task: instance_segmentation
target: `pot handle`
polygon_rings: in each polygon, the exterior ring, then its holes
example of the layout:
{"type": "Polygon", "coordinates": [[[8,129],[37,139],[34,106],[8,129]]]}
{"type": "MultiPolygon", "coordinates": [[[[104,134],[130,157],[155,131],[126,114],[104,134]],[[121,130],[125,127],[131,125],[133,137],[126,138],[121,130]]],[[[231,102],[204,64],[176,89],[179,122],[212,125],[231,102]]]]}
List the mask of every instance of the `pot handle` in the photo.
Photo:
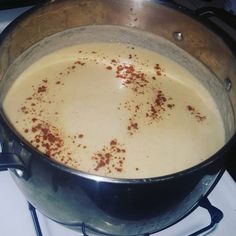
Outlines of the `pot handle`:
{"type": "Polygon", "coordinates": [[[29,169],[27,163],[23,160],[23,155],[26,155],[26,153],[22,151],[22,147],[18,145],[17,144],[16,142],[12,141],[9,140],[9,136],[7,140],[6,141],[6,136],[2,125],[1,124],[1,119],[0,122],[0,171],[4,171],[11,170],[17,177],[27,179],[29,178],[29,169]]]}
{"type": "Polygon", "coordinates": [[[236,16],[235,16],[229,12],[225,11],[225,10],[214,7],[203,7],[205,8],[200,8],[195,11],[195,13],[198,17],[202,18],[206,18],[215,17],[219,19],[226,24],[235,30],[236,30],[236,16]]]}
{"type": "Polygon", "coordinates": [[[18,156],[16,154],[12,153],[0,153],[0,171],[3,171],[9,169],[18,169],[22,171],[25,171],[25,167],[18,156]]]}
{"type": "Polygon", "coordinates": [[[194,11],[193,14],[198,17],[199,20],[204,24],[208,25],[212,30],[221,35],[221,37],[232,51],[232,52],[236,53],[236,38],[232,36],[232,29],[234,34],[235,32],[236,34],[236,16],[235,16],[229,12],[225,11],[225,10],[212,7],[207,7],[203,8],[200,8],[194,11]],[[220,27],[218,22],[214,22],[209,18],[213,17],[220,21],[223,23],[222,27],[221,25],[220,27]]]}
{"type": "Polygon", "coordinates": [[[0,153],[0,171],[5,171],[9,169],[12,169],[18,177],[24,177],[24,179],[27,175],[26,176],[27,171],[25,166],[23,162],[21,160],[16,154],[12,153],[0,153]]]}

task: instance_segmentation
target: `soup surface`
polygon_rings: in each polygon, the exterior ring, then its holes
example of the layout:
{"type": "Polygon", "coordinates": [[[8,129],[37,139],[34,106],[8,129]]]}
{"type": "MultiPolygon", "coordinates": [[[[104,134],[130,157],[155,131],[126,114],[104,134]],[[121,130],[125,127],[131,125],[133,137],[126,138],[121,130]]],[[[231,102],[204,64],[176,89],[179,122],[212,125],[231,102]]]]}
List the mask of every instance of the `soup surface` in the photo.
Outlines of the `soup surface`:
{"type": "Polygon", "coordinates": [[[4,100],[4,112],[19,134],[34,147],[52,159],[63,164],[82,171],[99,175],[120,178],[143,178],[154,177],[174,173],[198,164],[213,154],[224,145],[225,139],[223,124],[218,110],[211,96],[198,80],[185,69],[169,59],[155,52],[127,44],[111,43],[88,43],[62,49],[43,57],[24,71],[14,83],[4,100]]]}

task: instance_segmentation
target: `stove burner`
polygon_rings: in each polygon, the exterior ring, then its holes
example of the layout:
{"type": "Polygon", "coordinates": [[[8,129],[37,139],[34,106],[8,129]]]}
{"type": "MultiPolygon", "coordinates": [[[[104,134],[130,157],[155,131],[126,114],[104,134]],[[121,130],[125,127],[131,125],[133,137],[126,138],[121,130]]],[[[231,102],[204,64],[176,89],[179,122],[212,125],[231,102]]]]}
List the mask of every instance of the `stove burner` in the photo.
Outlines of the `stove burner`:
{"type": "Polygon", "coordinates": [[[223,216],[223,212],[211,204],[207,197],[204,197],[199,204],[199,206],[205,208],[208,212],[210,216],[211,220],[210,224],[207,226],[199,230],[194,233],[193,233],[188,236],[196,236],[201,234],[212,229],[222,220],[223,216]]]}
{"type": "MultiPolygon", "coordinates": [[[[203,197],[203,199],[199,202],[198,206],[206,209],[209,215],[210,215],[211,221],[209,225],[189,235],[190,236],[196,236],[208,231],[214,229],[217,224],[222,220],[223,216],[223,212],[211,204],[207,197],[203,197]]],[[[36,236],[43,236],[38,218],[37,216],[36,209],[28,202],[29,211],[30,211],[36,234],[36,236]]],[[[86,232],[86,227],[85,223],[82,223],[81,227],[81,231],[83,235],[84,236],[89,236],[86,232]]],[[[142,236],[148,236],[152,235],[149,233],[147,233],[142,236]]]]}

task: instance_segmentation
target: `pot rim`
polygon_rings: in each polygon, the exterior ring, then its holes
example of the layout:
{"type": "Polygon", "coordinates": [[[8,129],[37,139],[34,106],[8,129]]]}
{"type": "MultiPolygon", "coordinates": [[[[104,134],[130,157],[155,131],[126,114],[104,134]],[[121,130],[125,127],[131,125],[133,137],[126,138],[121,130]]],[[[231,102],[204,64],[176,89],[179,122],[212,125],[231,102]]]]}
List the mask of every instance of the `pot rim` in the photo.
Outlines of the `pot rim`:
{"type": "MultiPolygon", "coordinates": [[[[1,107],[0,109],[0,124],[9,135],[13,137],[15,141],[32,154],[29,158],[38,158],[53,167],[66,172],[80,177],[99,182],[113,183],[122,184],[144,184],[151,183],[168,180],[181,177],[190,174],[199,170],[205,168],[213,163],[219,159],[224,158],[224,154],[228,152],[233,147],[236,142],[236,133],[231,137],[227,143],[215,153],[211,156],[205,160],[193,166],[188,168],[181,171],[170,174],[156,177],[140,178],[115,178],[103,176],[92,174],[61,164],[61,163],[49,158],[47,155],[39,151],[31,145],[20,136],[14,128],[9,122],[5,116],[1,107]]],[[[201,18],[192,11],[186,8],[174,3],[169,3],[158,0],[160,1],[150,2],[148,4],[159,4],[177,11],[192,18],[194,20],[200,23],[208,30],[212,31],[218,35],[224,42],[230,50],[233,55],[236,56],[236,49],[235,51],[236,45],[233,39],[228,35],[213,25],[209,20],[201,18]]],[[[41,2],[37,5],[31,8],[16,18],[4,29],[0,35],[0,45],[4,40],[6,36],[7,38],[8,33],[17,26],[17,23],[36,11],[40,8],[50,3],[50,1],[45,2],[41,2]]]]}

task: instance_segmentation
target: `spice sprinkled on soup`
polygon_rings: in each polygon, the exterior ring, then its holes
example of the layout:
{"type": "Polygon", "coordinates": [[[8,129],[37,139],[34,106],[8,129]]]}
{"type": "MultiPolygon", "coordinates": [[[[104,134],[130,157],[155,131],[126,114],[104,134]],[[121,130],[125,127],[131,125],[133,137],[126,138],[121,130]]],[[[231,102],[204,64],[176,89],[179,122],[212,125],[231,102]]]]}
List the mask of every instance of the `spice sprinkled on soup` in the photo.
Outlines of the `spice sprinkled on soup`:
{"type": "Polygon", "coordinates": [[[16,80],[6,95],[3,106],[5,114],[16,130],[28,143],[51,159],[69,167],[93,174],[117,178],[149,178],[174,173],[198,164],[209,157],[225,144],[225,136],[222,121],[216,105],[212,97],[196,78],[185,69],[169,59],[157,53],[128,44],[116,43],[88,43],[62,49],[45,56],[26,69],[16,80]]]}

